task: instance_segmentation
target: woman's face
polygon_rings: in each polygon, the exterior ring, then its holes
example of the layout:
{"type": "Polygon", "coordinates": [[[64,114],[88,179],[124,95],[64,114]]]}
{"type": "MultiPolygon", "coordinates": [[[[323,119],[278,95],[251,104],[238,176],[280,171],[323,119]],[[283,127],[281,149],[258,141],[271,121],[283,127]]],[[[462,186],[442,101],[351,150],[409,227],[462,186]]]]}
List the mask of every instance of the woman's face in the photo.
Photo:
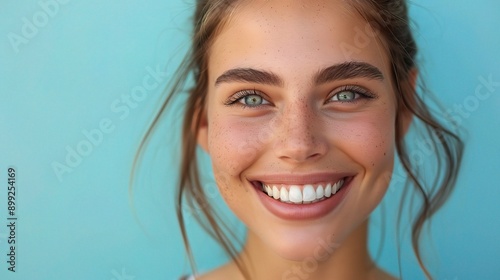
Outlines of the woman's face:
{"type": "Polygon", "coordinates": [[[388,179],[393,167],[396,107],[395,94],[392,86],[389,61],[387,55],[374,30],[344,1],[249,1],[237,7],[227,24],[216,38],[210,50],[208,67],[209,81],[205,118],[200,130],[199,142],[210,155],[216,180],[221,194],[231,209],[248,227],[250,236],[255,237],[282,257],[298,260],[311,255],[321,240],[339,244],[358,226],[364,221],[381,200],[388,186],[388,179]]]}

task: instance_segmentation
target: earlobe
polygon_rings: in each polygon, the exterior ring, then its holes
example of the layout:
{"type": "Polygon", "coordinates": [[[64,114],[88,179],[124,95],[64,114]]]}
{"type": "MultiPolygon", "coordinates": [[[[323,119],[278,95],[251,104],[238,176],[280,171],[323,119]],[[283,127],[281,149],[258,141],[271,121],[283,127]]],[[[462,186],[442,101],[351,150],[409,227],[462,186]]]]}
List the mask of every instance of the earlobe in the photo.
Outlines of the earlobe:
{"type": "Polygon", "coordinates": [[[205,109],[201,105],[196,109],[191,127],[192,127],[193,132],[196,132],[197,138],[197,142],[205,152],[209,153],[208,144],[208,124],[207,113],[205,109]]]}

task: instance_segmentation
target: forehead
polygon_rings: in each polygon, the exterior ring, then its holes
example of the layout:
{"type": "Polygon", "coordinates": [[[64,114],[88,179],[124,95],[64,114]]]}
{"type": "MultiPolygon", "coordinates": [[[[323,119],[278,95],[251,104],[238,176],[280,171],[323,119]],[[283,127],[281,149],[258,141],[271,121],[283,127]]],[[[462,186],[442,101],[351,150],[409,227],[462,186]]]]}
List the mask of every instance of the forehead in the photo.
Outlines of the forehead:
{"type": "Polygon", "coordinates": [[[209,53],[209,79],[213,82],[218,74],[231,68],[240,67],[255,67],[265,69],[285,75],[297,75],[297,68],[301,69],[303,73],[347,61],[361,61],[369,63],[385,71],[389,71],[389,64],[384,46],[377,34],[348,1],[340,0],[318,0],[300,1],[294,0],[258,1],[240,1],[227,22],[215,39],[209,53]]]}

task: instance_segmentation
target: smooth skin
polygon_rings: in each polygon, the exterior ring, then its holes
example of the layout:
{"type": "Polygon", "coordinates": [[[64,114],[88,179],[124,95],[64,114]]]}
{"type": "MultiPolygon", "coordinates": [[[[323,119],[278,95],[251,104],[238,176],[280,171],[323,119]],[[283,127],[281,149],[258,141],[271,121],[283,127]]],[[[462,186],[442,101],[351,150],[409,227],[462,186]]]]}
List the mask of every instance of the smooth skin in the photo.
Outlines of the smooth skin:
{"type": "MultiPolygon", "coordinates": [[[[198,142],[210,156],[216,180],[221,194],[230,208],[248,228],[248,237],[240,258],[245,262],[253,279],[394,279],[390,275],[377,268],[370,258],[367,248],[368,216],[381,201],[387,189],[394,162],[395,138],[395,120],[398,112],[388,56],[382,42],[372,33],[367,44],[360,45],[354,35],[357,30],[370,30],[366,21],[344,1],[247,1],[236,8],[229,21],[216,38],[209,52],[209,84],[198,142]],[[352,174],[351,187],[341,204],[332,211],[318,218],[305,220],[282,219],[274,215],[263,206],[253,183],[263,176],[285,177],[291,175],[308,177],[313,184],[315,174],[335,174],[340,172],[352,174]],[[322,71],[355,62],[378,71],[380,75],[359,74],[355,71],[348,77],[331,75],[324,79],[317,78],[322,71]],[[245,78],[223,76],[234,69],[253,69],[245,78]],[[275,79],[252,79],[257,72],[270,74],[275,79]],[[347,51],[346,46],[356,47],[356,51],[347,51]]],[[[202,280],[219,279],[244,279],[233,262],[197,278],[202,280]]]]}

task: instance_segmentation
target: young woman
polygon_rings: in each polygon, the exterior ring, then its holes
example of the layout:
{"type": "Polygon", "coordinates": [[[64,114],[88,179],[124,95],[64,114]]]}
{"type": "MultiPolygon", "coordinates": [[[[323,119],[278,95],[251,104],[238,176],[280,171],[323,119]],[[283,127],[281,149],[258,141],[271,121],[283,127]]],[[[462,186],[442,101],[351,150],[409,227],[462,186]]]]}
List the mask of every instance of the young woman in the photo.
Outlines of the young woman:
{"type": "Polygon", "coordinates": [[[189,92],[184,122],[182,158],[178,199],[178,215],[188,256],[194,265],[181,210],[183,203],[201,209],[200,222],[231,256],[231,262],[204,275],[196,275],[196,279],[393,279],[390,275],[378,268],[370,258],[367,248],[368,217],[381,200],[388,187],[396,154],[408,175],[408,188],[415,188],[421,207],[413,225],[412,240],[419,263],[427,277],[432,277],[420,257],[419,236],[425,221],[443,204],[453,187],[461,157],[462,147],[460,139],[441,125],[429,111],[416,91],[418,70],[415,61],[417,49],[409,27],[406,4],[403,0],[316,0],[312,1],[278,0],[231,1],[227,0],[204,0],[197,3],[192,51],[185,61],[181,74],[146,137],[150,135],[174,93],[181,91],[189,75],[194,76],[194,86],[189,92]],[[211,158],[215,178],[220,192],[229,207],[248,228],[242,251],[237,251],[232,243],[231,231],[218,217],[209,203],[199,180],[195,153],[197,145],[201,146],[211,158]],[[418,176],[418,170],[407,150],[404,137],[412,122],[424,127],[434,146],[439,164],[431,185],[418,176]]]}

